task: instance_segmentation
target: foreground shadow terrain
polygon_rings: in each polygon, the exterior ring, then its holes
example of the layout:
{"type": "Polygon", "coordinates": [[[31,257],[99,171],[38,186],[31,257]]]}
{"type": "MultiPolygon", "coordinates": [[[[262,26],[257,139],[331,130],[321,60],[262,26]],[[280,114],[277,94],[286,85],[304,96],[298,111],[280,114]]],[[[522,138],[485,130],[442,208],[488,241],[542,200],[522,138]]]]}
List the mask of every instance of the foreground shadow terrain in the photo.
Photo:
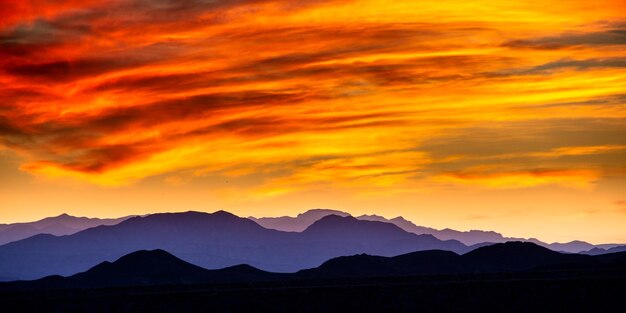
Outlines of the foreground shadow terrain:
{"type": "Polygon", "coordinates": [[[391,257],[358,255],[335,258],[325,262],[319,267],[288,274],[265,272],[244,264],[217,270],[208,270],[186,262],[163,250],[138,251],[125,256],[114,262],[103,262],[84,272],[67,277],[51,276],[39,280],[0,283],[0,308],[9,312],[278,312],[596,312],[621,308],[621,297],[626,287],[626,253],[617,253],[594,256],[558,253],[531,243],[510,242],[480,248],[462,256],[448,251],[422,251],[391,257]]]}
{"type": "Polygon", "coordinates": [[[553,272],[510,274],[494,274],[418,277],[373,278],[218,285],[201,285],[69,290],[1,293],[0,306],[10,312],[240,312],[564,312],[598,312],[620,308],[621,298],[626,287],[626,271],[586,272],[553,272]]]}

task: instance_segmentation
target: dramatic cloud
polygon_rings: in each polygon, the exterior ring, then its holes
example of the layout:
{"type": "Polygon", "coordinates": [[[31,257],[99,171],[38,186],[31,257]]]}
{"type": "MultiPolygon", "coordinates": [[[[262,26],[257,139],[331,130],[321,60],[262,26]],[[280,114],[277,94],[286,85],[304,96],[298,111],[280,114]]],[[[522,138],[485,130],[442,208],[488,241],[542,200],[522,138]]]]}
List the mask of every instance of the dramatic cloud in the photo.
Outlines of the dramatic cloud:
{"type": "Polygon", "coordinates": [[[622,187],[626,140],[625,75],[626,7],[623,1],[554,1],[538,7],[534,1],[461,1],[305,0],[182,0],[44,1],[4,1],[0,6],[0,148],[14,166],[11,176],[27,175],[52,184],[71,182],[93,187],[109,186],[132,189],[161,184],[190,187],[211,186],[210,195],[245,194],[261,199],[300,194],[326,188],[358,197],[469,188],[500,192],[504,189],[564,188],[586,193],[610,179],[622,187]]]}
{"type": "Polygon", "coordinates": [[[518,40],[507,43],[507,45],[514,47],[525,47],[545,49],[563,48],[565,47],[591,45],[592,46],[626,45],[626,28],[618,28],[614,29],[610,29],[599,32],[581,33],[567,33],[556,36],[545,37],[541,38],[518,40]]]}
{"type": "MultiPolygon", "coordinates": [[[[335,162],[364,164],[357,167],[346,166],[332,167],[337,174],[299,181],[352,181],[371,174],[369,169],[377,167],[376,176],[400,175],[409,180],[419,168],[436,176],[437,160],[397,169],[386,169],[377,161],[391,150],[407,151],[434,136],[444,144],[454,142],[437,134],[466,131],[499,115],[498,120],[531,120],[562,114],[555,106],[550,113],[544,106],[559,101],[592,101],[599,97],[609,97],[622,86],[622,73],[610,71],[624,67],[624,57],[616,53],[585,51],[586,59],[573,59],[567,51],[533,57],[515,49],[528,46],[567,45],[607,46],[623,44],[621,27],[589,32],[571,31],[557,35],[509,40],[503,49],[499,42],[516,33],[500,35],[496,32],[518,21],[502,22],[490,12],[484,20],[462,21],[444,14],[440,21],[420,20],[418,16],[380,14],[378,20],[370,20],[367,8],[376,4],[363,1],[362,23],[334,20],[351,4],[309,0],[296,6],[280,1],[132,1],[77,4],[69,2],[9,21],[0,32],[0,44],[4,58],[1,80],[6,83],[0,92],[4,95],[0,127],[3,145],[24,155],[23,169],[37,174],[56,173],[108,184],[128,184],[149,176],[195,166],[213,168],[248,162],[247,155],[258,153],[253,150],[273,151],[266,164],[331,157],[335,162]],[[157,170],[138,171],[139,165],[193,145],[200,154],[213,149],[219,140],[229,143],[218,148],[232,157],[226,165],[190,154],[197,164],[171,162],[157,170]],[[577,91],[589,75],[606,82],[577,91]],[[259,20],[260,15],[292,20],[288,27],[281,23],[259,20]],[[302,148],[302,155],[282,155],[285,145],[302,148]],[[130,172],[111,180],[101,179],[115,171],[130,172]],[[375,133],[386,142],[368,139],[367,133],[375,133]],[[311,16],[323,11],[328,15],[319,21],[311,16]],[[525,110],[509,106],[513,103],[527,105],[525,110]],[[372,156],[367,161],[355,156],[365,154],[372,156]],[[518,67],[536,63],[525,71],[518,67]]],[[[520,139],[507,140],[510,147],[497,148],[501,138],[475,137],[463,141],[476,143],[465,148],[484,146],[503,150],[497,153],[512,154],[520,147],[520,139]]],[[[327,169],[328,160],[286,170],[294,179],[308,175],[301,171],[327,169]]],[[[616,116],[611,110],[570,113],[570,118],[616,116]]],[[[599,138],[583,143],[591,146],[621,144],[599,138]]],[[[545,133],[553,135],[552,123],[545,122],[545,133]]],[[[400,156],[386,164],[404,164],[400,156]]],[[[550,146],[538,155],[560,148],[550,146]]],[[[597,168],[592,159],[586,167],[597,168]]],[[[432,151],[433,156],[446,150],[432,151]]]]}

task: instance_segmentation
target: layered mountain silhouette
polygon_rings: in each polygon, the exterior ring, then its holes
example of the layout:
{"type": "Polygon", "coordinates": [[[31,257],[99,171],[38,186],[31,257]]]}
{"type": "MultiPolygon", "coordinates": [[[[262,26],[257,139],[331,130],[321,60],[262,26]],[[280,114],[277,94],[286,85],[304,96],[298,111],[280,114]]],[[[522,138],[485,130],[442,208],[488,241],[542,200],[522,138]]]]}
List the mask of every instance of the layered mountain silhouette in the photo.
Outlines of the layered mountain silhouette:
{"type": "Polygon", "coordinates": [[[581,253],[584,253],[582,254],[595,255],[600,255],[604,254],[622,252],[626,252],[626,245],[618,245],[620,246],[616,246],[605,248],[599,247],[595,247],[587,251],[581,253]]]}
{"type": "MultiPolygon", "coordinates": [[[[360,220],[374,221],[391,223],[408,232],[420,235],[432,235],[441,240],[455,240],[469,246],[478,246],[487,244],[508,242],[509,241],[522,241],[531,242],[553,250],[572,253],[577,253],[590,250],[596,247],[600,247],[603,249],[611,248],[617,245],[595,245],[582,241],[573,241],[565,243],[546,243],[534,238],[526,238],[506,237],[499,233],[492,231],[475,230],[465,231],[460,231],[447,228],[439,230],[434,228],[419,226],[401,216],[389,219],[378,215],[363,215],[355,217],[360,220]]],[[[264,227],[272,229],[288,231],[297,231],[300,229],[304,229],[313,223],[317,219],[330,215],[350,216],[350,214],[342,211],[322,209],[314,209],[300,214],[296,217],[256,218],[250,217],[264,227]]],[[[596,250],[596,252],[601,252],[601,250],[596,250]]]]}
{"type": "Polygon", "coordinates": [[[477,273],[509,273],[535,271],[549,271],[569,269],[573,268],[579,271],[617,268],[626,270],[626,252],[608,254],[595,256],[559,253],[532,243],[522,242],[507,242],[479,248],[461,256],[453,252],[437,250],[420,251],[391,257],[375,256],[364,254],[334,258],[327,261],[318,267],[287,274],[265,272],[248,265],[239,265],[217,270],[208,270],[184,261],[163,250],[139,251],[124,256],[113,262],[104,262],[84,272],[67,277],[51,276],[38,280],[0,283],[0,290],[119,287],[194,284],[233,283],[247,283],[269,281],[337,279],[351,278],[438,275],[477,273]]]}
{"type": "Polygon", "coordinates": [[[24,223],[4,224],[0,224],[0,245],[34,236],[40,234],[50,234],[58,236],[69,235],[90,228],[102,225],[115,225],[131,217],[132,216],[110,219],[105,219],[81,217],[77,217],[66,214],[63,214],[58,216],[45,218],[39,221],[24,223]]]}
{"type": "MultiPolygon", "coordinates": [[[[355,218],[344,212],[331,210],[315,209],[293,217],[247,219],[222,211],[211,214],[196,212],[155,214],[142,217],[126,217],[118,219],[94,219],[73,217],[65,214],[31,223],[0,225],[0,235],[4,233],[23,236],[39,232],[48,232],[64,236],[40,234],[0,246],[0,281],[23,279],[33,279],[56,274],[67,275],[86,270],[94,264],[105,261],[111,261],[134,251],[143,250],[164,249],[174,253],[185,260],[207,268],[222,268],[239,264],[249,264],[264,270],[278,272],[291,272],[317,266],[334,257],[366,253],[371,255],[390,256],[416,251],[434,249],[464,253],[483,246],[491,245],[495,239],[505,241],[511,239],[494,232],[441,230],[418,226],[401,217],[390,219],[374,215],[364,215],[355,218]],[[480,242],[471,247],[453,239],[443,240],[442,238],[458,238],[466,242],[480,242]],[[288,232],[268,228],[285,228],[288,232]]],[[[575,241],[564,244],[547,244],[537,240],[521,239],[558,251],[581,251],[585,254],[594,255],[626,251],[626,246],[611,244],[594,246],[585,242],[575,241]]]]}
{"type": "Polygon", "coordinates": [[[278,272],[293,272],[301,269],[314,267],[333,257],[365,253],[386,256],[391,256],[414,251],[437,249],[463,253],[472,249],[459,242],[452,240],[442,241],[431,235],[418,235],[407,232],[392,224],[331,215],[321,218],[302,232],[286,232],[267,229],[248,219],[239,217],[227,212],[219,211],[211,214],[195,212],[156,214],[128,219],[116,225],[94,227],[69,236],[37,235],[26,239],[0,246],[0,277],[8,279],[34,279],[54,274],[67,275],[87,270],[94,264],[114,260],[134,251],[161,249],[169,251],[186,261],[210,269],[222,268],[239,264],[247,264],[263,270],[278,272]]]}

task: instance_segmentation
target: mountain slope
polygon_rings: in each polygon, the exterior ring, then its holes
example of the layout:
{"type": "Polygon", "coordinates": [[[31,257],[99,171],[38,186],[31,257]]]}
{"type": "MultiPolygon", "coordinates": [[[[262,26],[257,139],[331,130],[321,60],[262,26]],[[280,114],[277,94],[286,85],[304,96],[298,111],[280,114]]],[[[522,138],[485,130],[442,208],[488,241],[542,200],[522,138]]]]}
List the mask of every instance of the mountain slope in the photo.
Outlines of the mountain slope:
{"type": "Polygon", "coordinates": [[[333,257],[363,253],[391,256],[418,250],[443,249],[461,253],[468,251],[468,247],[456,241],[442,241],[427,235],[421,236],[406,232],[391,224],[376,222],[359,221],[351,217],[330,216],[323,218],[301,233],[276,231],[264,228],[252,221],[223,211],[219,211],[211,214],[195,212],[157,214],[131,218],[117,225],[94,227],[69,236],[57,237],[49,235],[39,235],[23,240],[0,246],[0,277],[14,277],[20,279],[34,279],[54,274],[67,275],[87,270],[91,265],[106,261],[110,261],[137,250],[164,249],[191,263],[207,268],[220,268],[240,264],[248,264],[264,270],[279,272],[291,272],[316,266],[333,257]]]}

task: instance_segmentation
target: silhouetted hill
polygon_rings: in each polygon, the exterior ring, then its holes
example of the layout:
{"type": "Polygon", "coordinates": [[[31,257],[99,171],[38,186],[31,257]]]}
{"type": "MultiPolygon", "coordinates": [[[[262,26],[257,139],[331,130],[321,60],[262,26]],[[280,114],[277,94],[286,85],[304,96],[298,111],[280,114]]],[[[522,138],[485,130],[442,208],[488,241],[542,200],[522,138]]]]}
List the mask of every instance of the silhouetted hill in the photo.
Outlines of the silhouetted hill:
{"type": "Polygon", "coordinates": [[[584,251],[583,254],[594,255],[600,255],[610,253],[626,252],[626,245],[622,245],[620,246],[616,246],[606,249],[598,247],[593,248],[587,251],[584,251]]]}
{"type": "Polygon", "coordinates": [[[113,263],[106,261],[92,268],[86,272],[71,276],[69,279],[82,287],[138,285],[180,284],[201,282],[207,270],[183,261],[168,253],[162,250],[142,250],[124,256],[113,263]]]}
{"type": "Polygon", "coordinates": [[[198,212],[156,214],[142,217],[134,217],[116,225],[94,227],[72,235],[59,237],[42,235],[0,246],[0,276],[22,279],[34,279],[54,274],[67,275],[83,271],[100,262],[114,260],[126,254],[139,250],[163,249],[171,252],[184,260],[210,269],[242,264],[248,264],[264,270],[279,272],[291,272],[316,266],[333,257],[363,253],[391,256],[418,250],[441,249],[462,253],[470,249],[457,241],[442,241],[428,235],[417,235],[406,232],[391,224],[363,221],[335,216],[322,219],[301,233],[276,231],[264,228],[249,219],[241,218],[227,212],[220,211],[211,214],[198,212]]]}
{"type": "Polygon", "coordinates": [[[520,271],[534,269],[541,267],[553,265],[569,265],[573,264],[582,265],[594,263],[593,259],[584,255],[559,253],[533,243],[525,242],[506,242],[483,247],[473,250],[462,256],[462,264],[476,272],[497,272],[520,271]]]}
{"type": "Polygon", "coordinates": [[[296,276],[309,279],[320,278],[378,277],[395,276],[411,276],[445,274],[486,273],[500,273],[539,270],[569,269],[573,267],[582,269],[603,266],[620,266],[626,269],[626,253],[594,257],[584,255],[559,253],[532,243],[524,242],[507,242],[479,248],[460,256],[454,252],[433,250],[429,251],[420,251],[393,257],[372,256],[363,254],[332,259],[324,263],[320,267],[299,271],[296,276]]]}
{"type": "MultiPolygon", "coordinates": [[[[407,232],[392,224],[380,222],[359,220],[350,216],[329,215],[317,221],[300,234],[308,242],[316,242],[326,249],[338,249],[347,243],[352,251],[387,256],[398,255],[392,251],[401,251],[408,252],[412,251],[437,249],[461,252],[467,252],[468,248],[455,240],[442,241],[431,235],[418,235],[407,232]],[[367,251],[379,251],[374,253],[367,251]]],[[[335,255],[347,255],[345,253],[335,255]]]]}
{"type": "MultiPolygon", "coordinates": [[[[379,236],[387,237],[388,236],[409,236],[413,237],[413,234],[408,233],[393,224],[380,222],[366,221],[359,220],[351,216],[328,215],[315,222],[301,233],[303,234],[321,239],[329,238],[333,240],[339,236],[348,236],[352,239],[365,237],[373,237],[368,239],[377,240],[371,235],[374,233],[379,236]]],[[[431,236],[422,238],[433,238],[431,236]]]]}
{"type": "Polygon", "coordinates": [[[246,283],[278,281],[334,281],[344,279],[399,277],[433,277],[437,275],[451,277],[455,275],[476,274],[500,274],[528,272],[547,273],[576,270],[568,273],[586,273],[593,276],[601,270],[626,270],[626,252],[607,254],[596,256],[579,255],[558,253],[532,243],[516,242],[508,242],[478,249],[463,255],[448,251],[437,250],[419,251],[391,257],[375,256],[363,254],[333,258],[316,267],[289,274],[272,273],[263,271],[248,265],[238,265],[216,270],[208,270],[184,261],[163,250],[139,251],[128,254],[113,262],[103,262],[84,272],[67,277],[56,275],[33,281],[20,281],[0,284],[0,291],[43,289],[89,288],[203,284],[246,283]]]}
{"type": "Polygon", "coordinates": [[[39,234],[50,234],[58,236],[74,234],[79,231],[90,228],[102,225],[115,225],[131,217],[126,217],[111,219],[102,219],[96,218],[76,217],[66,214],[62,214],[58,216],[45,218],[39,221],[24,223],[4,224],[0,224],[0,245],[30,237],[39,234]]]}
{"type": "Polygon", "coordinates": [[[595,259],[605,266],[611,268],[626,268],[626,251],[624,252],[618,252],[610,253],[594,256],[594,260],[595,259]]]}
{"type": "Polygon", "coordinates": [[[295,274],[297,277],[311,279],[328,279],[364,277],[410,276],[452,273],[458,272],[459,260],[459,255],[453,252],[438,250],[429,250],[410,253],[393,257],[385,257],[368,255],[364,254],[334,258],[324,263],[319,267],[300,271],[295,274]]]}
{"type": "Polygon", "coordinates": [[[57,276],[50,276],[34,281],[24,281],[0,284],[0,289],[20,289],[24,290],[33,289],[101,288],[106,287],[141,286],[171,285],[192,284],[251,282],[276,280],[283,275],[261,271],[248,265],[239,265],[217,270],[208,270],[184,261],[163,250],[141,250],[124,256],[113,262],[105,261],[84,272],[67,277],[57,276]]]}
{"type": "Polygon", "coordinates": [[[163,250],[139,251],[126,255],[113,262],[102,262],[85,272],[66,277],[56,275],[33,281],[24,281],[0,283],[0,291],[44,289],[90,288],[136,286],[244,283],[279,281],[335,281],[345,279],[404,277],[433,277],[437,275],[448,279],[457,275],[507,274],[536,272],[541,277],[555,273],[575,273],[588,275],[608,275],[615,270],[626,271],[626,252],[595,256],[577,255],[558,253],[531,243],[515,242],[508,242],[478,249],[464,255],[459,255],[453,252],[437,250],[419,251],[391,257],[375,256],[363,254],[339,257],[328,260],[318,267],[287,274],[265,272],[248,265],[239,265],[216,270],[208,270],[186,262],[163,250]]]}

